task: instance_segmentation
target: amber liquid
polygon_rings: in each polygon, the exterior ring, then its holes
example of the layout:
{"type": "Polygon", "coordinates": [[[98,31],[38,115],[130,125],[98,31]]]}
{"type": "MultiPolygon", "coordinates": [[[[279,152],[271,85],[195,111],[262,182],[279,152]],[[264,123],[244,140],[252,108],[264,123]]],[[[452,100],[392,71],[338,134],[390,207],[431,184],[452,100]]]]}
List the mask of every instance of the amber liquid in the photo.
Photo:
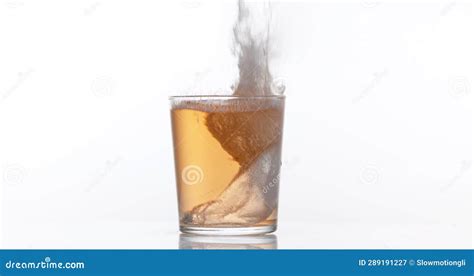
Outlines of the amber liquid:
{"type": "Polygon", "coordinates": [[[265,154],[274,162],[280,163],[280,155],[283,120],[283,101],[276,105],[268,100],[255,101],[246,102],[244,107],[230,105],[226,107],[219,106],[219,103],[203,103],[195,102],[172,108],[171,113],[180,221],[181,225],[206,226],[255,226],[275,224],[277,215],[277,192],[270,195],[261,193],[269,187],[270,181],[277,182],[275,175],[279,172],[279,167],[272,171],[274,177],[259,176],[245,177],[248,170],[257,170],[264,165],[261,156],[265,154]],[[265,153],[272,149],[272,153],[265,153]],[[261,182],[257,179],[266,179],[261,182]]]}

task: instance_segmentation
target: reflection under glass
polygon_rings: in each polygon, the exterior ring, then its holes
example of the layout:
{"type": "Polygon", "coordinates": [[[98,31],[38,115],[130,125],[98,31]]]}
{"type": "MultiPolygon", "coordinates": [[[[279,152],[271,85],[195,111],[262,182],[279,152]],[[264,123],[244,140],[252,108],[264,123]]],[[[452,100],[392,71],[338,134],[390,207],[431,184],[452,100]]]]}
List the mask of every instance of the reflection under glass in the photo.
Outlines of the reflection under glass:
{"type": "Polygon", "coordinates": [[[209,236],[189,234],[180,234],[179,241],[179,249],[277,249],[277,236],[273,234],[269,235],[260,235],[238,236],[229,236],[209,235],[209,236]]]}

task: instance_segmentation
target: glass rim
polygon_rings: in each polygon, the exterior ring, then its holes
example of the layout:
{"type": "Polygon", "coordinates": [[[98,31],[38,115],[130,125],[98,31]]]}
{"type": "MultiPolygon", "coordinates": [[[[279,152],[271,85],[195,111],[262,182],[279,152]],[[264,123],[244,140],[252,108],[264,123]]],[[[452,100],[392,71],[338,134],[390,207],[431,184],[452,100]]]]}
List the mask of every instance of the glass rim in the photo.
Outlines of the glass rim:
{"type": "Polygon", "coordinates": [[[284,95],[269,95],[247,96],[225,95],[175,95],[173,96],[169,96],[168,99],[171,100],[177,100],[181,99],[185,100],[206,99],[214,99],[212,98],[219,99],[283,99],[287,97],[284,95]]]}

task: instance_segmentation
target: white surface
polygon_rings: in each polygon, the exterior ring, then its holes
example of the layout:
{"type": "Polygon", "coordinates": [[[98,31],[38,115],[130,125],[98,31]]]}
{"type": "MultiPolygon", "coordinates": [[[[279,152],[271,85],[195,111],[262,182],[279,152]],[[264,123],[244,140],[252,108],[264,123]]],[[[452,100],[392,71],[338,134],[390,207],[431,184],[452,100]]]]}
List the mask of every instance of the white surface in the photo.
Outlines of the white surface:
{"type": "MultiPolygon", "coordinates": [[[[2,190],[2,236],[4,248],[178,248],[176,200],[167,96],[183,90],[194,91],[216,90],[229,85],[238,73],[230,49],[235,7],[234,3],[161,1],[30,1],[13,0],[0,3],[0,163],[2,190]]],[[[285,81],[287,88],[283,167],[280,195],[280,227],[276,234],[279,248],[472,248],[472,158],[473,20],[471,4],[459,2],[420,3],[362,2],[275,4],[278,32],[274,74],[285,81]]]]}
{"type": "MultiPolygon", "coordinates": [[[[287,221],[272,236],[271,248],[286,249],[358,249],[362,248],[373,249],[390,249],[421,248],[428,249],[451,248],[466,248],[465,240],[460,239],[446,239],[445,236],[456,235],[461,231],[455,226],[443,224],[432,224],[414,223],[401,225],[397,223],[350,223],[346,222],[328,223],[287,221]]],[[[87,224],[63,221],[46,223],[42,222],[16,222],[14,231],[4,233],[4,248],[41,249],[60,249],[64,248],[81,249],[178,249],[181,237],[176,222],[152,221],[122,221],[105,219],[98,221],[91,221],[87,224]],[[33,224],[35,229],[30,229],[33,224]]],[[[258,242],[259,236],[250,238],[246,236],[232,237],[231,242],[219,242],[215,246],[207,241],[215,239],[217,241],[226,237],[208,237],[194,236],[198,241],[196,244],[218,249],[225,246],[238,249],[240,245],[250,245],[255,238],[258,242]]]]}

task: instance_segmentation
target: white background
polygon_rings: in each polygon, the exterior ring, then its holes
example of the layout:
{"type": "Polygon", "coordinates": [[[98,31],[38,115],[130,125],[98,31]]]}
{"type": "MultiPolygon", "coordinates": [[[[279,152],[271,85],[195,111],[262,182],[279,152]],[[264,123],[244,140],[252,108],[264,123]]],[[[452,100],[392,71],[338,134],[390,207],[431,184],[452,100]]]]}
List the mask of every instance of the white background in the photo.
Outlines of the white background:
{"type": "MultiPolygon", "coordinates": [[[[3,248],[177,248],[179,240],[168,96],[179,93],[209,93],[229,87],[237,75],[235,60],[231,53],[231,33],[237,10],[234,2],[186,1],[55,1],[1,0],[0,5],[0,138],[1,228],[3,248]]],[[[404,3],[369,1],[336,3],[321,2],[274,3],[276,27],[273,74],[286,83],[287,100],[280,200],[279,229],[275,234],[279,248],[472,248],[472,163],[473,17],[471,4],[460,1],[404,3]]]]}

